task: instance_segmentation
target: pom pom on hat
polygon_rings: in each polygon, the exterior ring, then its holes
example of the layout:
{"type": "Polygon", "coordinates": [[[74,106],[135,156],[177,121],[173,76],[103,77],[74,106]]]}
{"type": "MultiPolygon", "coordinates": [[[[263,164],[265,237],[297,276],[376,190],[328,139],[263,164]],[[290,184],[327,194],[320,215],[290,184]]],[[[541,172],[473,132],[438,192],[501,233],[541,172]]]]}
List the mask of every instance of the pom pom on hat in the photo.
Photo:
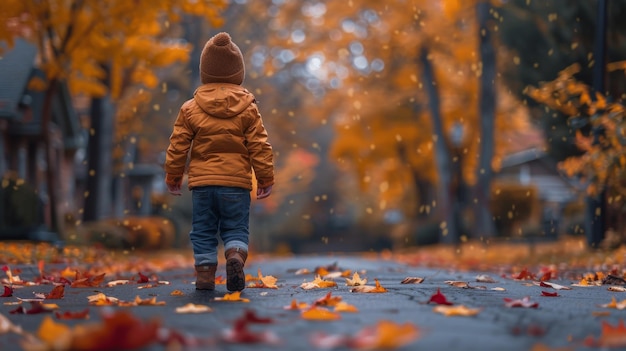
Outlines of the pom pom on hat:
{"type": "Polygon", "coordinates": [[[200,72],[202,84],[223,82],[239,85],[243,83],[245,72],[245,67],[242,54],[238,46],[232,40],[229,34],[225,32],[220,32],[207,41],[203,49],[200,60],[200,72]]]}

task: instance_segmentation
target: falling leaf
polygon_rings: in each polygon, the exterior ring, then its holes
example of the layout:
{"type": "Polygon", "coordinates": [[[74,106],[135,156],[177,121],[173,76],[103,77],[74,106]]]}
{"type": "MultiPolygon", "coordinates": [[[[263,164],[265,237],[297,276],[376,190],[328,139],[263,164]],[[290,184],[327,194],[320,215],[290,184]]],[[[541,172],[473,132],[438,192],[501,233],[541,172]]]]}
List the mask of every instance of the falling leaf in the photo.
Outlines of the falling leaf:
{"type": "Polygon", "coordinates": [[[241,291],[236,291],[232,293],[227,293],[222,297],[217,297],[213,300],[220,301],[242,302],[246,303],[250,302],[250,300],[245,298],[240,298],[241,291]]]}
{"type": "Polygon", "coordinates": [[[307,290],[319,288],[324,288],[335,287],[337,286],[336,282],[323,280],[320,276],[321,275],[316,275],[314,280],[310,282],[306,282],[301,284],[300,287],[303,289],[307,290]]]}
{"type": "Polygon", "coordinates": [[[436,293],[432,295],[427,303],[433,303],[441,305],[453,305],[453,303],[448,301],[446,297],[441,293],[439,288],[438,288],[436,293]]]}
{"type": "Polygon", "coordinates": [[[419,277],[405,277],[401,282],[401,284],[420,284],[426,279],[419,277]]]}
{"type": "Polygon", "coordinates": [[[481,275],[477,275],[475,279],[477,281],[475,282],[490,283],[496,283],[496,282],[492,277],[488,275],[483,274],[481,275]]]}
{"type": "Polygon", "coordinates": [[[335,312],[333,312],[327,309],[322,307],[313,306],[308,309],[301,312],[301,317],[306,320],[326,320],[324,321],[333,320],[337,320],[341,318],[341,315],[335,312]]]}
{"type": "Polygon", "coordinates": [[[258,280],[254,282],[249,283],[248,287],[253,288],[266,288],[275,289],[279,288],[276,285],[277,278],[276,278],[272,276],[263,276],[260,269],[258,269],[258,280]]]}
{"type": "Polygon", "coordinates": [[[361,286],[366,284],[367,283],[367,279],[361,279],[358,273],[359,272],[354,272],[354,273],[351,279],[350,278],[346,278],[346,286],[361,286]]]}
{"type": "Polygon", "coordinates": [[[187,304],[183,306],[175,308],[176,313],[184,314],[187,313],[205,313],[214,311],[208,306],[204,305],[198,305],[191,303],[187,304]]]}
{"type": "Polygon", "coordinates": [[[362,286],[357,286],[350,289],[350,292],[365,293],[386,293],[388,289],[386,289],[380,285],[380,283],[377,278],[376,280],[375,278],[375,286],[366,286],[368,285],[362,286]]]}
{"type": "Polygon", "coordinates": [[[59,320],[66,320],[85,319],[89,319],[89,310],[90,309],[86,308],[84,310],[76,312],[72,312],[66,311],[62,313],[58,312],[55,312],[55,317],[59,320]]]}
{"type": "Polygon", "coordinates": [[[482,309],[475,309],[469,308],[463,305],[452,306],[446,305],[438,305],[433,308],[433,312],[440,313],[446,316],[473,316],[478,314],[482,309]]]}
{"type": "Polygon", "coordinates": [[[536,302],[532,302],[529,297],[525,297],[521,299],[518,299],[504,298],[505,304],[506,307],[513,308],[517,307],[528,308],[536,308],[540,305],[536,302]]]}

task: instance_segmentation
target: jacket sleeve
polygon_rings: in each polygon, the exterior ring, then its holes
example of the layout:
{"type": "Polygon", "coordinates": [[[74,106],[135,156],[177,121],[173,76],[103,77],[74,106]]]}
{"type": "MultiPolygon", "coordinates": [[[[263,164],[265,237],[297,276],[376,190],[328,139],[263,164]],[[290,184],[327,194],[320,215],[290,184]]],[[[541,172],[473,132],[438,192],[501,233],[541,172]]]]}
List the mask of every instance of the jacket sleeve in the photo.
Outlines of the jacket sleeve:
{"type": "Polygon", "coordinates": [[[272,146],[268,141],[268,134],[265,128],[260,114],[255,106],[252,113],[253,117],[249,127],[246,129],[245,134],[248,150],[257,181],[258,187],[263,188],[274,184],[274,175],[273,152],[272,146]]]}
{"type": "Polygon", "coordinates": [[[194,132],[190,126],[186,117],[184,108],[181,108],[174,124],[173,131],[170,137],[170,142],[166,152],[166,158],[164,167],[166,173],[175,176],[182,176],[184,172],[189,150],[194,136],[194,132]]]}

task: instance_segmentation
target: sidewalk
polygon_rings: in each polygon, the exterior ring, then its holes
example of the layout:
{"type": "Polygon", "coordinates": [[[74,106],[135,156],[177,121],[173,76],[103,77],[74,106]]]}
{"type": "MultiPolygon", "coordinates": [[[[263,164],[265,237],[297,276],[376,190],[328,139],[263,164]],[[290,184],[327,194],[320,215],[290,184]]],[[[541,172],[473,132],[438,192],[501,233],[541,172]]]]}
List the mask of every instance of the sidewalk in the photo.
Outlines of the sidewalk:
{"type": "MultiPolygon", "coordinates": [[[[380,321],[388,320],[405,329],[414,326],[417,333],[407,336],[409,342],[400,350],[562,350],[592,350],[586,345],[607,345],[610,336],[602,328],[603,320],[613,327],[626,317],[625,311],[599,306],[610,303],[614,296],[618,302],[626,299],[626,293],[609,291],[606,286],[578,287],[576,277],[561,277],[548,281],[572,289],[562,290],[541,286],[537,280],[515,280],[512,275],[495,272],[456,271],[407,265],[376,256],[370,258],[354,255],[327,255],[253,259],[246,268],[246,274],[277,277],[277,289],[246,288],[240,296],[250,302],[216,301],[227,293],[225,285],[218,285],[215,292],[195,291],[193,268],[181,268],[154,273],[159,279],[170,283],[139,289],[146,284],[136,283],[106,287],[106,283],[118,277],[106,276],[100,288],[66,288],[63,299],[45,301],[57,304],[59,312],[89,310],[90,320],[57,320],[52,313],[34,314],[10,314],[19,306],[6,304],[21,298],[33,298],[35,293],[49,293],[53,285],[39,285],[16,288],[12,297],[1,297],[0,314],[27,332],[36,333],[45,317],[51,317],[56,322],[72,326],[101,321],[100,313],[110,308],[88,305],[88,297],[100,292],[124,301],[154,298],[164,306],[113,307],[114,310],[127,310],[143,322],[158,317],[164,329],[182,334],[189,345],[184,350],[214,349],[219,350],[309,350],[322,349],[320,343],[341,340],[334,349],[347,350],[367,346],[366,336],[354,338],[367,327],[376,327],[380,321]],[[321,267],[337,267],[336,273],[349,271],[367,279],[367,286],[374,286],[376,279],[387,292],[377,293],[352,292],[344,277],[335,277],[336,287],[305,290],[300,286],[315,279],[314,271],[321,267]],[[338,312],[338,320],[306,320],[301,315],[302,311],[284,309],[294,301],[311,305],[328,294],[355,307],[359,312],[338,312]],[[264,340],[257,343],[234,343],[226,341],[229,330],[245,315],[247,311],[268,323],[247,323],[250,332],[264,340]],[[428,302],[438,289],[455,308],[462,305],[478,313],[472,316],[447,316],[434,310],[440,305],[428,302]],[[209,306],[213,312],[194,314],[176,313],[176,309],[190,303],[209,306]],[[538,307],[506,307],[505,299],[521,299],[526,297],[538,307]],[[424,278],[421,284],[401,284],[406,277],[424,278]],[[495,282],[477,282],[477,275],[489,275],[495,282]],[[457,281],[459,286],[465,281],[465,288],[452,285],[448,281],[457,281]],[[337,336],[333,339],[322,339],[321,334],[337,336]],[[183,292],[178,296],[172,296],[173,291],[183,292]],[[541,296],[543,292],[559,296],[541,296]]],[[[17,343],[24,338],[14,333],[0,334],[0,350],[21,350],[17,343]]],[[[25,281],[34,280],[39,273],[36,266],[20,266],[20,278],[25,281]]],[[[144,350],[166,350],[165,346],[154,343],[144,350]]],[[[626,331],[620,330],[621,346],[626,345],[626,331]]],[[[218,275],[224,275],[223,265],[218,268],[218,275]]],[[[129,272],[126,276],[136,276],[136,272],[129,272]]]]}

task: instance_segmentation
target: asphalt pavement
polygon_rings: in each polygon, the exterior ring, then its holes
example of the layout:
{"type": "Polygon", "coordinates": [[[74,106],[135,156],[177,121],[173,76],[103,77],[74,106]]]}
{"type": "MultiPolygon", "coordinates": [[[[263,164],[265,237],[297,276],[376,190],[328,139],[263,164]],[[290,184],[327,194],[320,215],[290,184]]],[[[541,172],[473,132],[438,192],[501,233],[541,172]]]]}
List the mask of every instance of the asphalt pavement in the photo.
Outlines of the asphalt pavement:
{"type": "MultiPolygon", "coordinates": [[[[626,292],[609,291],[607,285],[586,287],[572,286],[577,282],[573,276],[549,280],[554,287],[540,285],[538,281],[513,279],[512,275],[493,272],[457,271],[441,268],[411,266],[378,256],[324,254],[272,258],[268,257],[252,259],[246,267],[247,274],[277,277],[276,288],[245,288],[240,297],[250,301],[217,301],[228,293],[224,284],[218,284],[214,292],[195,291],[193,267],[154,272],[161,282],[132,283],[107,287],[106,283],[115,277],[106,277],[100,287],[76,288],[66,287],[63,299],[45,301],[57,304],[60,312],[89,310],[90,320],[55,320],[70,326],[98,322],[104,313],[123,309],[142,321],[158,318],[163,330],[180,333],[183,346],[179,348],[167,347],[155,342],[143,350],[310,350],[323,349],[322,340],[328,349],[345,350],[367,348],[366,336],[360,333],[382,321],[392,321],[396,326],[411,325],[416,332],[400,350],[583,350],[602,349],[602,323],[616,327],[626,314],[622,309],[601,307],[615,298],[618,302],[626,299],[626,292]],[[285,309],[294,302],[312,304],[329,294],[355,307],[358,312],[338,312],[339,320],[309,320],[302,317],[302,310],[285,309]],[[129,307],[104,307],[89,305],[88,298],[99,292],[123,301],[153,298],[161,304],[129,307]],[[375,286],[375,279],[386,292],[378,293],[352,292],[353,286],[346,285],[346,279],[336,274],[347,271],[356,272],[367,281],[366,286],[375,286]],[[435,310],[439,305],[428,301],[439,290],[454,307],[463,306],[476,314],[447,316],[435,310]],[[318,267],[328,267],[337,286],[328,288],[303,289],[302,284],[313,281],[318,267]],[[233,342],[231,331],[241,318],[263,322],[245,324],[252,336],[245,342],[233,342]],[[178,314],[175,310],[190,303],[211,307],[211,312],[178,314]],[[525,299],[529,307],[507,307],[506,301],[525,299]],[[423,278],[421,283],[403,284],[406,277],[423,278]],[[139,288],[151,284],[150,288],[139,288]]],[[[36,334],[44,318],[52,313],[33,314],[11,313],[16,310],[18,298],[33,298],[35,293],[49,293],[52,285],[33,285],[14,289],[13,297],[1,297],[0,314],[26,332],[36,334]]],[[[3,333],[0,322],[0,350],[22,350],[23,336],[12,332],[3,333]]],[[[21,270],[20,278],[25,281],[35,280],[39,272],[34,264],[11,267],[21,270]]],[[[224,266],[221,262],[217,275],[225,275],[224,266]]]]}

